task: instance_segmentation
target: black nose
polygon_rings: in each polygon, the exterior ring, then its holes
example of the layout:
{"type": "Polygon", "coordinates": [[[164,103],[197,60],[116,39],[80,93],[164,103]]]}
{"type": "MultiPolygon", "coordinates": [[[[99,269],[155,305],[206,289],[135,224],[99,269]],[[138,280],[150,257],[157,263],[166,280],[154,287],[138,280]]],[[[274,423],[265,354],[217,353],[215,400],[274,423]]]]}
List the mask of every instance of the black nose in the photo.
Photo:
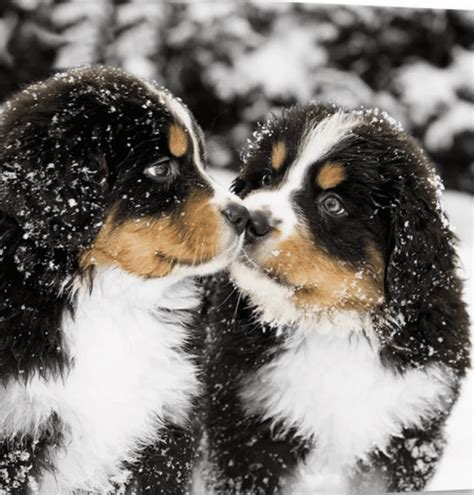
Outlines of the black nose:
{"type": "Polygon", "coordinates": [[[247,225],[246,234],[246,242],[252,242],[267,235],[272,229],[268,216],[264,213],[260,211],[255,211],[250,214],[250,219],[247,225]]]}
{"type": "Polygon", "coordinates": [[[247,224],[249,218],[249,214],[247,209],[243,206],[237,203],[229,203],[222,211],[222,213],[232,225],[238,235],[242,234],[247,224]]]}

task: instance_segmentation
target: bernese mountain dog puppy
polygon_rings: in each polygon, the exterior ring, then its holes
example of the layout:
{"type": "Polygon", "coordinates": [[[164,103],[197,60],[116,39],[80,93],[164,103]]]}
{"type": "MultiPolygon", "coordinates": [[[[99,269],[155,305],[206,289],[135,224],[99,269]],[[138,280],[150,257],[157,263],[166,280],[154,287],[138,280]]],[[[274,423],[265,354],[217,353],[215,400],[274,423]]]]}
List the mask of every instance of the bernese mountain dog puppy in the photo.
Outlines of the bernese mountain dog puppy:
{"type": "Polygon", "coordinates": [[[291,108],[258,129],[244,156],[244,166],[234,185],[234,191],[243,198],[250,215],[244,248],[238,260],[231,265],[230,276],[215,281],[203,309],[210,328],[206,384],[209,398],[206,420],[210,478],[217,494],[270,494],[362,493],[421,490],[432,476],[443,449],[443,425],[458,395],[459,385],[469,365],[470,350],[468,321],[457,268],[454,238],[440,204],[440,180],[420,146],[389,117],[377,111],[347,111],[331,105],[312,104],[291,108]]]}
{"type": "Polygon", "coordinates": [[[189,277],[219,271],[232,259],[242,243],[247,214],[239,199],[219,187],[206,175],[203,133],[186,107],[166,90],[114,68],[89,67],[72,70],[26,88],[9,100],[0,120],[0,493],[5,494],[131,493],[185,494],[194,457],[193,410],[199,392],[197,352],[190,323],[191,313],[200,302],[189,277]]]}

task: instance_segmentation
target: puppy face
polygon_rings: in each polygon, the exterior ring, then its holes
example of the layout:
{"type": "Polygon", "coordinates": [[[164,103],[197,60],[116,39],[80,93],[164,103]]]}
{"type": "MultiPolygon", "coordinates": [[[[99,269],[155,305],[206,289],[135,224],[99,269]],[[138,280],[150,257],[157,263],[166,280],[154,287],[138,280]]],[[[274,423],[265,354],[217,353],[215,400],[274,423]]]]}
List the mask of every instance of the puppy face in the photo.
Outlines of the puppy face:
{"type": "Polygon", "coordinates": [[[234,256],[240,245],[246,213],[239,200],[217,186],[205,172],[205,150],[202,132],[185,106],[167,91],[116,69],[104,68],[88,68],[75,70],[26,89],[10,102],[4,127],[11,128],[11,167],[21,154],[21,180],[8,186],[22,190],[17,196],[23,203],[26,218],[20,220],[31,225],[29,238],[41,246],[51,238],[56,245],[67,246],[77,254],[82,271],[97,266],[117,266],[130,273],[145,277],[162,277],[171,274],[205,274],[225,266],[234,256]],[[36,158],[27,155],[26,140],[38,151],[36,158]],[[17,122],[23,119],[31,123],[19,131],[17,122]]]}
{"type": "MultiPolygon", "coordinates": [[[[148,127],[143,125],[143,116],[136,115],[133,120],[140,123],[136,131],[141,133],[138,143],[130,146],[132,150],[131,154],[124,149],[120,156],[127,157],[124,164],[119,164],[111,196],[110,205],[103,225],[92,245],[82,256],[83,266],[107,264],[117,265],[129,272],[146,277],[160,277],[175,273],[208,273],[225,265],[235,254],[242,240],[241,232],[228,218],[227,209],[237,201],[222,190],[205,172],[205,150],[202,132],[187,109],[166,90],[144,86],[149,93],[149,99],[144,99],[147,118],[156,124],[148,127]]],[[[239,212],[245,216],[245,208],[239,212]]]]}
{"type": "Polygon", "coordinates": [[[389,118],[368,112],[345,112],[335,107],[309,105],[290,109],[282,117],[271,120],[257,133],[257,140],[249,146],[242,172],[234,184],[234,191],[242,197],[251,217],[248,227],[247,240],[242,256],[232,267],[233,278],[267,314],[270,321],[284,311],[290,320],[302,314],[341,309],[370,310],[379,306],[384,300],[385,265],[391,249],[389,245],[392,231],[391,210],[396,206],[403,181],[412,174],[413,179],[428,172],[416,163],[423,161],[421,150],[389,118]]]}

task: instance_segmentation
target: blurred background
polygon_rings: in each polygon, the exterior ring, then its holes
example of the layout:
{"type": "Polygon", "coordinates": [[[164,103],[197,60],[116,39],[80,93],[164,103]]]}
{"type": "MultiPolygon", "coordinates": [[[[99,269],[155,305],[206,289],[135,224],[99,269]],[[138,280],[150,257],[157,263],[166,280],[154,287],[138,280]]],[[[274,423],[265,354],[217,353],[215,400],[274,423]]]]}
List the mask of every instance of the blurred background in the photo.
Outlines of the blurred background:
{"type": "Polygon", "coordinates": [[[171,3],[154,0],[2,0],[0,4],[0,103],[23,85],[69,67],[82,64],[104,63],[118,65],[136,74],[154,79],[183,98],[197,117],[208,137],[211,161],[214,166],[236,170],[239,165],[239,153],[258,120],[286,105],[313,99],[334,101],[350,107],[365,105],[388,111],[421,141],[438,166],[447,188],[474,193],[474,12],[394,9],[388,8],[321,6],[313,4],[207,2],[171,3]]]}

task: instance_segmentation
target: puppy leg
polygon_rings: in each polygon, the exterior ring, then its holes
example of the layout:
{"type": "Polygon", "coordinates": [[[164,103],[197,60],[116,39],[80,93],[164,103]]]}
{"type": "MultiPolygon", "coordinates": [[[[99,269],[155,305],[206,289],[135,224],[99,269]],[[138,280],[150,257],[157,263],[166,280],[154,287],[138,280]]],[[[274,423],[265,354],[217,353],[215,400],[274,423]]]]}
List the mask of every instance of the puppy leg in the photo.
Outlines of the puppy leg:
{"type": "Polygon", "coordinates": [[[37,438],[27,435],[1,441],[0,446],[0,494],[17,495],[24,495],[32,493],[39,489],[43,475],[45,471],[54,472],[49,460],[51,453],[62,445],[63,433],[60,422],[54,414],[41,429],[41,435],[37,438]]]}
{"type": "Polygon", "coordinates": [[[223,495],[242,495],[246,494],[259,495],[271,495],[279,493],[286,478],[291,475],[299,460],[303,460],[307,452],[307,446],[291,432],[280,434],[272,428],[270,422],[262,422],[255,418],[250,418],[243,415],[236,416],[235,406],[231,417],[226,419],[224,414],[209,430],[211,470],[209,474],[209,484],[213,487],[216,494],[223,495]]]}
{"type": "Polygon", "coordinates": [[[195,436],[191,430],[171,425],[160,431],[160,440],[144,449],[141,454],[139,460],[129,468],[132,474],[126,493],[136,495],[182,495],[188,493],[190,481],[196,448],[195,436]]]}
{"type": "Polygon", "coordinates": [[[35,464],[35,458],[32,447],[32,441],[29,439],[22,442],[18,441],[11,441],[0,443],[0,494],[5,494],[22,495],[27,493],[28,482],[30,474],[33,472],[35,464]]]}
{"type": "Polygon", "coordinates": [[[378,473],[378,477],[383,478],[388,492],[405,492],[422,491],[433,476],[444,449],[445,443],[442,428],[444,420],[433,423],[426,429],[413,428],[404,430],[402,437],[393,438],[385,452],[373,453],[371,466],[362,467],[359,483],[363,487],[367,480],[374,477],[374,473],[378,473]]]}

